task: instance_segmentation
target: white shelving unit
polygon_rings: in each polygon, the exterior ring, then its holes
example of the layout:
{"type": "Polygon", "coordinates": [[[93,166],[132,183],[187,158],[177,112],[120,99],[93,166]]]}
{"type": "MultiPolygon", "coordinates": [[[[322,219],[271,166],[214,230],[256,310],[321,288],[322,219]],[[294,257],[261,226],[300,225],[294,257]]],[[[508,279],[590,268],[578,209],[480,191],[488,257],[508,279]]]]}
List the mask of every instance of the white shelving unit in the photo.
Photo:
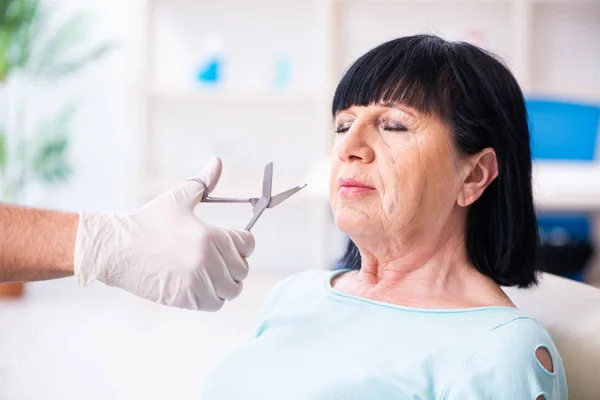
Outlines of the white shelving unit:
{"type": "MultiPolygon", "coordinates": [[[[330,83],[334,78],[328,75],[331,39],[332,2],[316,0],[256,1],[247,2],[236,0],[218,2],[182,0],[145,0],[145,64],[147,68],[142,79],[140,94],[144,105],[143,124],[140,141],[143,147],[140,169],[140,204],[197,173],[213,154],[223,158],[224,170],[215,195],[251,196],[260,194],[264,164],[274,161],[274,193],[305,182],[312,165],[327,154],[327,137],[323,133],[327,123],[327,107],[331,94],[330,83]],[[198,83],[195,78],[202,56],[203,42],[216,36],[223,45],[222,81],[213,87],[198,83]],[[282,58],[290,64],[290,82],[283,87],[275,83],[275,67],[282,58]]],[[[259,243],[253,255],[253,267],[259,269],[298,270],[319,264],[322,258],[317,249],[324,240],[327,207],[319,207],[323,199],[294,196],[283,204],[265,213],[253,230],[259,243]]],[[[241,229],[251,217],[251,205],[210,205],[198,208],[203,220],[223,226],[241,229]]]]}
{"type": "Polygon", "coordinates": [[[538,209],[542,211],[588,211],[600,214],[600,162],[591,165],[584,163],[563,163],[541,162],[534,165],[533,178],[534,194],[538,209]]]}
{"type": "MultiPolygon", "coordinates": [[[[224,158],[224,174],[217,188],[218,195],[258,195],[264,164],[274,160],[274,191],[308,181],[309,187],[288,202],[266,213],[257,225],[255,233],[264,247],[256,249],[255,264],[277,268],[284,259],[291,269],[329,267],[333,256],[330,235],[331,224],[327,198],[327,163],[332,139],[330,109],[334,88],[346,68],[365,51],[389,39],[417,33],[434,33],[451,39],[472,41],[500,55],[516,75],[526,94],[565,98],[588,103],[600,103],[600,0],[272,0],[211,2],[207,0],[146,0],[145,62],[147,66],[140,95],[145,106],[143,115],[140,202],[145,201],[192,175],[214,154],[224,158]],[[223,83],[214,88],[201,87],[194,79],[203,39],[218,35],[224,43],[223,83]],[[273,65],[279,57],[287,57],[291,66],[291,80],[288,87],[278,88],[273,85],[273,65]]],[[[600,164],[569,165],[542,163],[536,166],[534,181],[538,206],[546,210],[600,210],[600,164]]],[[[209,221],[240,228],[250,216],[250,209],[228,206],[210,211],[209,221]]]]}
{"type": "Polygon", "coordinates": [[[315,100],[311,93],[285,93],[273,91],[243,90],[233,90],[203,91],[191,88],[180,88],[179,87],[149,87],[147,93],[148,97],[157,100],[190,101],[199,103],[204,102],[217,102],[230,105],[240,104],[252,102],[267,105],[271,103],[309,104],[315,100]]]}

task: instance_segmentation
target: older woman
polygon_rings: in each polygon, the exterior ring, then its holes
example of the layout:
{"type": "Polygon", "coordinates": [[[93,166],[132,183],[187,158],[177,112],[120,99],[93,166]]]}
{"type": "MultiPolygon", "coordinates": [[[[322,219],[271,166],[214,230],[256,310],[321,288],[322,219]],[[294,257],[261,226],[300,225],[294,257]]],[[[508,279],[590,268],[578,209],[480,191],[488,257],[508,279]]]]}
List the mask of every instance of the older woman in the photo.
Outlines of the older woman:
{"type": "Polygon", "coordinates": [[[205,399],[541,399],[567,399],[567,386],[561,359],[548,332],[532,317],[517,309],[499,286],[530,286],[536,282],[538,235],[532,197],[529,134],[523,96],[512,74],[493,56],[469,44],[449,42],[434,36],[419,35],[390,41],[368,52],[354,63],[339,84],[333,102],[335,140],[330,177],[330,200],[337,227],[352,238],[339,271],[310,271],[293,276],[278,285],[267,298],[254,339],[222,361],[206,382],[205,399]]]}

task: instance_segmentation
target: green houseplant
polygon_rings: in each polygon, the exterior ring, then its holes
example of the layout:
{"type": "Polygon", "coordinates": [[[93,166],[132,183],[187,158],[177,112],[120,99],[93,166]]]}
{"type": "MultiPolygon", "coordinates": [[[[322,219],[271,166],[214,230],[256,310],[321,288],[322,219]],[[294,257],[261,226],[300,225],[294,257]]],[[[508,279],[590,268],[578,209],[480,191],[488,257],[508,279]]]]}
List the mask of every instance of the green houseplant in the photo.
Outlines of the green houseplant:
{"type": "MultiPolygon", "coordinates": [[[[58,23],[52,9],[40,0],[0,0],[0,202],[22,202],[26,188],[33,183],[51,186],[66,182],[73,172],[68,158],[70,125],[76,109],[71,104],[57,104],[50,116],[35,120],[36,116],[28,110],[28,88],[32,85],[56,85],[72,76],[86,66],[104,55],[112,46],[107,42],[87,44],[88,15],[74,14],[58,23]]],[[[24,287],[18,284],[0,284],[0,296],[4,294],[20,295],[24,287]]]]}

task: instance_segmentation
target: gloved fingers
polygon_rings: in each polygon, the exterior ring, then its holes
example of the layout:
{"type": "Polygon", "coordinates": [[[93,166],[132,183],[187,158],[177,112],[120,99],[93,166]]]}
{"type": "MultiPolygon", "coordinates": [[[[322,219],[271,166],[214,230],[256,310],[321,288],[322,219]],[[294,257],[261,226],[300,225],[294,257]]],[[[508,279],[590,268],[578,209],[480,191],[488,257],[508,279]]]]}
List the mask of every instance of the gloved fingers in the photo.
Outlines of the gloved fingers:
{"type": "Polygon", "coordinates": [[[247,260],[239,255],[232,254],[225,258],[225,262],[227,263],[227,267],[230,275],[235,282],[240,282],[246,279],[249,273],[249,266],[247,260]]]}
{"type": "Polygon", "coordinates": [[[222,162],[220,158],[216,157],[212,157],[199,174],[187,180],[187,182],[193,182],[197,184],[196,187],[202,190],[202,194],[208,194],[214,190],[220,178],[222,171],[222,162]]]}
{"type": "Polygon", "coordinates": [[[226,300],[229,301],[236,299],[241,293],[243,288],[243,284],[240,280],[240,282],[235,282],[235,287],[231,287],[228,292],[227,295],[226,300]]]}
{"type": "Polygon", "coordinates": [[[201,308],[196,308],[203,311],[214,312],[219,311],[223,306],[226,300],[221,298],[217,297],[213,299],[212,299],[208,302],[203,303],[201,308]]]}
{"type": "Polygon", "coordinates": [[[220,178],[222,171],[222,163],[221,159],[217,157],[213,157],[202,170],[199,176],[193,179],[198,179],[203,182],[206,186],[206,194],[211,193],[215,188],[220,178]]]}
{"type": "MultiPolygon", "coordinates": [[[[212,261],[206,270],[211,279],[216,293],[219,297],[227,300],[231,300],[238,296],[240,292],[239,279],[234,278],[231,272],[232,270],[237,272],[246,268],[245,261],[238,253],[236,247],[227,230],[221,229],[216,229],[212,234],[211,244],[207,247],[205,247],[205,251],[209,251],[206,259],[212,261]]],[[[237,276],[244,278],[247,273],[245,275],[237,273],[237,276]]]]}
{"type": "Polygon", "coordinates": [[[211,279],[217,296],[222,299],[229,300],[235,299],[240,293],[240,287],[239,283],[233,279],[229,271],[229,268],[232,263],[231,261],[228,262],[227,258],[222,258],[220,262],[216,263],[209,268],[207,272],[211,279]]]}
{"type": "Polygon", "coordinates": [[[228,264],[230,273],[234,280],[239,282],[243,280],[248,276],[249,268],[246,258],[250,256],[253,253],[255,244],[254,237],[251,232],[236,230],[228,230],[228,233],[237,252],[229,255],[230,259],[228,264]]]}
{"type": "Polygon", "coordinates": [[[202,268],[198,270],[197,281],[193,288],[194,293],[197,306],[196,309],[200,309],[204,311],[217,311],[221,309],[226,299],[218,294],[214,279],[211,277],[209,272],[206,269],[202,268]]]}
{"type": "Polygon", "coordinates": [[[222,161],[217,157],[213,157],[202,170],[200,174],[187,180],[183,185],[174,191],[174,194],[177,199],[178,203],[186,205],[191,211],[201,201],[203,197],[209,194],[216,186],[220,178],[222,171],[222,161]]]}
{"type": "Polygon", "coordinates": [[[254,236],[250,231],[242,230],[237,230],[229,229],[228,233],[232,240],[238,252],[242,257],[247,258],[251,256],[254,251],[255,247],[255,240],[254,236]]]}

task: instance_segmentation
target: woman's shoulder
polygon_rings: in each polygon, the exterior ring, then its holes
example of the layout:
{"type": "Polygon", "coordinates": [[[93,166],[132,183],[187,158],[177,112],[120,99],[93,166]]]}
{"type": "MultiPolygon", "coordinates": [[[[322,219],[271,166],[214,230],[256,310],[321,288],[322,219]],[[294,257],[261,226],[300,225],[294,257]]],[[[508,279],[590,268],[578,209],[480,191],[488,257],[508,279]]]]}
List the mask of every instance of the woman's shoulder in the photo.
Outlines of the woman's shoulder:
{"type": "Polygon", "coordinates": [[[499,364],[511,364],[516,367],[520,363],[529,361],[540,347],[547,349],[552,356],[560,361],[558,351],[551,336],[544,326],[531,316],[517,309],[512,309],[500,314],[497,319],[488,324],[475,335],[471,337],[472,345],[467,347],[469,353],[465,357],[465,361],[471,360],[475,357],[486,358],[499,364]]]}
{"type": "Polygon", "coordinates": [[[565,373],[562,360],[548,331],[535,319],[523,313],[518,313],[515,317],[493,327],[483,334],[464,357],[455,374],[447,386],[447,391],[442,398],[447,399],[470,398],[467,393],[481,393],[491,390],[495,391],[495,398],[503,399],[509,396],[518,396],[510,398],[528,398],[537,399],[540,394],[545,394],[547,399],[566,399],[567,390],[565,373]]]}
{"type": "Polygon", "coordinates": [[[331,274],[331,271],[319,270],[307,270],[290,275],[279,282],[270,290],[262,304],[259,311],[258,322],[258,327],[255,333],[255,337],[259,337],[266,328],[267,321],[275,316],[288,315],[296,312],[305,310],[312,307],[311,302],[318,301],[318,292],[324,290],[328,278],[331,274]]]}
{"type": "Polygon", "coordinates": [[[289,292],[290,290],[299,289],[305,290],[308,288],[318,288],[322,289],[323,286],[327,284],[327,279],[332,276],[333,272],[328,270],[309,269],[307,270],[295,273],[283,279],[274,286],[272,290],[273,293],[289,292]]]}
{"type": "Polygon", "coordinates": [[[516,355],[522,354],[528,357],[531,355],[532,345],[534,349],[540,344],[555,350],[555,345],[548,331],[537,320],[525,313],[519,310],[515,310],[514,317],[493,327],[482,336],[475,348],[475,351],[481,351],[480,347],[497,352],[499,356],[504,355],[514,360],[516,355]],[[510,348],[509,356],[502,352],[510,348]]]}
{"type": "Polygon", "coordinates": [[[283,279],[274,285],[267,295],[263,305],[275,304],[296,303],[300,300],[315,298],[317,293],[323,291],[328,282],[328,278],[332,276],[332,271],[313,269],[295,273],[283,279]]]}

